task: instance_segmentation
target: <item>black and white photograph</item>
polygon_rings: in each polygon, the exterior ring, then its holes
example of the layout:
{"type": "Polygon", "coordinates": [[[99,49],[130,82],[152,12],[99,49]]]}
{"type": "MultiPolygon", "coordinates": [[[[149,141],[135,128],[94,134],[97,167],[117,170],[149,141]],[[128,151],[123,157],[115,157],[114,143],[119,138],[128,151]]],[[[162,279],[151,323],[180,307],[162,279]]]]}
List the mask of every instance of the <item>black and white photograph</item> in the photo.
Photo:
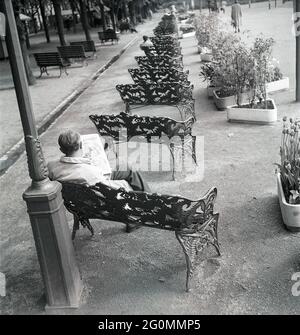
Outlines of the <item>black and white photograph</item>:
{"type": "MultiPolygon", "coordinates": [[[[0,316],[83,317],[75,320],[83,328],[88,316],[93,318],[87,334],[115,331],[120,334],[153,331],[195,331],[204,333],[219,325],[206,317],[255,316],[300,316],[300,0],[0,0],[0,316]]],[[[76,322],[68,324],[76,330],[76,322]]]]}

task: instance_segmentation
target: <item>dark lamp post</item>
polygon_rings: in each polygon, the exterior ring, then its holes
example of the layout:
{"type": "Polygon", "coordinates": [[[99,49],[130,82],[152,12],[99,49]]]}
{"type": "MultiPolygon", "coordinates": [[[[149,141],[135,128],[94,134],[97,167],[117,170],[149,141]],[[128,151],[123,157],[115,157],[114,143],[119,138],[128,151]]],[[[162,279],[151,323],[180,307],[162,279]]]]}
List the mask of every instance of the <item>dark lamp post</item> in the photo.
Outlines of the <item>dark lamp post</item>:
{"type": "Polygon", "coordinates": [[[50,181],[36,127],[32,106],[17,30],[12,4],[12,0],[0,0],[0,12],[4,13],[6,24],[6,41],[12,73],[25,140],[29,173],[32,183],[24,193],[23,197],[26,202],[30,219],[43,280],[45,288],[47,302],[46,309],[49,310],[65,308],[78,308],[82,288],[82,284],[76,260],[61,194],[61,186],[58,182],[50,181]]]}

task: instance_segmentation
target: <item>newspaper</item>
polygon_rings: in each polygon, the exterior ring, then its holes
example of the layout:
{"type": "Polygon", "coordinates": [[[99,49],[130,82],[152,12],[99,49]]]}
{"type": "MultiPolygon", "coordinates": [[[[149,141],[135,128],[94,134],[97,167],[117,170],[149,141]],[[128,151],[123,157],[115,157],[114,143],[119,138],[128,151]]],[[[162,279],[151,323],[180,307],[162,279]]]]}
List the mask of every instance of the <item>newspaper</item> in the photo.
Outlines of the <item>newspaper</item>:
{"type": "Polygon", "coordinates": [[[106,154],[104,148],[103,144],[99,135],[97,134],[89,134],[87,135],[81,135],[84,157],[88,158],[90,159],[92,164],[98,167],[99,167],[104,175],[107,175],[112,173],[112,171],[106,154]]]}

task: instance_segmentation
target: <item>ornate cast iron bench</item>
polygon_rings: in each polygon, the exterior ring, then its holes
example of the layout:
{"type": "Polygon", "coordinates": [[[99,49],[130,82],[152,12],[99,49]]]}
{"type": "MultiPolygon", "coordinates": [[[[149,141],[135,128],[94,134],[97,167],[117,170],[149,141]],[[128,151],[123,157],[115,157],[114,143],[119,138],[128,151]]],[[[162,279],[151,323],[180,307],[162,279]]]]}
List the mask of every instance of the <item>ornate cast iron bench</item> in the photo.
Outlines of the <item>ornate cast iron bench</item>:
{"type": "Polygon", "coordinates": [[[160,36],[156,36],[150,37],[150,40],[154,46],[154,47],[161,48],[180,48],[181,50],[180,43],[177,37],[170,35],[162,35],[160,36]]]}
{"type": "Polygon", "coordinates": [[[135,59],[140,67],[145,68],[149,68],[147,69],[151,70],[155,68],[175,68],[181,71],[183,71],[183,69],[182,56],[174,58],[172,57],[151,56],[136,56],[135,59]]]}
{"type": "Polygon", "coordinates": [[[103,44],[108,41],[111,41],[113,45],[113,43],[115,40],[118,44],[119,38],[114,30],[105,30],[107,31],[99,32],[98,33],[99,40],[101,41],[102,45],[103,44]]]}
{"type": "Polygon", "coordinates": [[[163,142],[168,146],[172,160],[172,180],[175,180],[175,159],[174,152],[175,146],[172,140],[177,135],[181,140],[181,145],[179,148],[181,151],[183,161],[185,157],[184,153],[189,150],[195,165],[197,165],[196,152],[196,137],[192,135],[192,128],[195,120],[191,115],[186,121],[176,121],[172,119],[164,117],[157,117],[130,115],[124,112],[123,112],[118,115],[90,115],[89,117],[96,127],[100,136],[111,138],[115,144],[126,142],[128,142],[133,138],[137,140],[140,138],[146,139],[148,143],[152,143],[158,140],[161,144],[165,138],[167,140],[163,142]]]}
{"type": "Polygon", "coordinates": [[[157,36],[150,37],[151,42],[155,45],[163,45],[174,46],[178,46],[179,48],[180,44],[177,36],[173,35],[159,35],[157,36]]]}
{"type": "Polygon", "coordinates": [[[182,49],[178,47],[156,46],[146,46],[141,49],[145,52],[145,55],[149,57],[153,56],[168,57],[175,58],[173,57],[178,57],[182,56],[181,50],[182,49]]]}
{"type": "Polygon", "coordinates": [[[168,82],[157,84],[146,84],[142,85],[134,84],[116,85],[116,88],[119,92],[122,99],[126,106],[126,112],[130,112],[132,109],[148,105],[163,105],[176,106],[181,116],[181,120],[185,120],[192,115],[196,120],[194,109],[194,100],[192,95],[193,85],[186,86],[181,83],[168,82]]]}
{"type": "Polygon", "coordinates": [[[190,85],[188,78],[189,71],[179,71],[174,68],[158,68],[160,69],[155,68],[151,71],[145,68],[135,68],[128,70],[134,82],[134,83],[143,85],[143,83],[155,84],[159,83],[170,82],[177,82],[181,83],[185,85],[190,85]]]}
{"type": "Polygon", "coordinates": [[[219,214],[212,212],[217,195],[217,188],[212,188],[200,200],[190,200],[186,198],[178,196],[164,195],[139,192],[127,192],[122,189],[113,189],[103,184],[99,183],[93,186],[88,186],[70,183],[63,183],[62,193],[65,206],[74,216],[74,221],[72,237],[74,239],[80,224],[84,227],[88,228],[93,236],[94,231],[89,219],[96,219],[112,221],[117,221],[126,224],[128,233],[133,227],[143,226],[173,231],[183,250],[186,260],[187,269],[186,282],[186,291],[189,291],[190,287],[189,283],[193,273],[197,255],[208,245],[212,245],[220,256],[220,249],[218,241],[217,229],[219,214]]]}
{"type": "Polygon", "coordinates": [[[86,64],[87,66],[87,57],[85,53],[84,48],[82,45],[72,45],[68,46],[58,46],[57,48],[59,53],[61,57],[62,58],[66,60],[75,59],[79,59],[81,62],[86,64]]]}
{"type": "Polygon", "coordinates": [[[85,52],[90,52],[92,53],[94,58],[96,57],[96,49],[94,41],[90,40],[92,41],[82,41],[70,42],[70,45],[82,45],[84,49],[85,52]]]}
{"type": "Polygon", "coordinates": [[[71,65],[70,64],[69,62],[62,59],[58,52],[47,52],[45,53],[34,53],[34,57],[38,66],[40,67],[40,76],[38,77],[41,77],[43,73],[49,74],[47,70],[48,67],[53,66],[58,66],[60,70],[60,78],[63,70],[68,76],[67,70],[67,66],[71,65]]]}
{"type": "Polygon", "coordinates": [[[172,35],[177,34],[178,28],[176,17],[174,14],[168,15],[164,14],[166,15],[163,15],[160,21],[157,26],[154,30],[154,34],[157,35],[167,35],[171,34],[172,35]]]}

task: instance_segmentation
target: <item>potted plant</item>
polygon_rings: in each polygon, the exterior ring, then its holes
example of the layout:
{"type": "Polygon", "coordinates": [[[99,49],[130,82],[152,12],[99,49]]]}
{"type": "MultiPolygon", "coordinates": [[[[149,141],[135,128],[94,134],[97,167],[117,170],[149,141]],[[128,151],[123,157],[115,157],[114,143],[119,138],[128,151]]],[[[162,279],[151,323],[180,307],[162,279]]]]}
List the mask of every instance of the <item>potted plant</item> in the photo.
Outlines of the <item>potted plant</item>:
{"type": "MultiPolygon", "coordinates": [[[[285,90],[289,89],[289,79],[288,77],[284,77],[278,65],[271,64],[269,65],[269,69],[267,78],[266,89],[267,93],[270,93],[278,91],[285,90]]],[[[277,62],[278,63],[274,58],[273,61],[277,62]]]]}
{"type": "Polygon", "coordinates": [[[194,19],[194,25],[196,30],[195,35],[197,39],[198,43],[198,52],[200,53],[200,57],[202,61],[211,61],[212,59],[211,41],[213,37],[217,35],[220,28],[221,23],[216,13],[211,13],[207,15],[201,14],[194,19]]]}
{"type": "Polygon", "coordinates": [[[300,119],[296,120],[290,119],[288,123],[286,116],[284,119],[280,151],[281,160],[280,164],[277,164],[279,171],[277,174],[277,184],[279,201],[284,224],[289,230],[300,232],[300,119]]]}
{"type": "Polygon", "coordinates": [[[213,96],[213,91],[218,90],[219,88],[218,84],[216,83],[214,79],[215,77],[214,72],[214,68],[213,64],[209,63],[206,63],[201,66],[200,76],[204,77],[203,78],[203,81],[206,81],[207,85],[207,94],[209,98],[212,98],[213,96]]]}
{"type": "Polygon", "coordinates": [[[215,90],[213,93],[214,102],[218,110],[225,110],[230,107],[249,102],[253,96],[253,92],[251,89],[252,75],[251,77],[252,65],[252,59],[244,43],[240,40],[235,38],[233,40],[230,36],[226,36],[223,40],[221,37],[217,50],[215,50],[214,59],[215,59],[214,76],[215,81],[218,82],[219,89],[215,90]],[[220,43],[225,47],[221,48],[220,43]]]}
{"type": "Polygon", "coordinates": [[[181,24],[179,28],[180,32],[182,32],[183,36],[183,37],[187,37],[194,36],[195,34],[195,27],[191,24],[185,23],[187,24],[181,24]]]}
{"type": "MultiPolygon", "coordinates": [[[[272,47],[275,41],[271,38],[265,39],[259,36],[255,41],[252,49],[248,52],[249,62],[246,67],[247,71],[247,84],[249,88],[253,93],[250,100],[247,104],[239,98],[239,93],[237,96],[237,102],[236,106],[232,106],[227,109],[227,120],[233,122],[246,122],[262,124],[268,124],[277,121],[277,109],[274,100],[268,97],[266,86],[268,74],[268,65],[272,52],[272,47]]],[[[236,66],[244,68],[245,66],[244,61],[240,62],[240,60],[236,59],[236,66]]],[[[238,87],[238,94],[241,90],[240,81],[236,77],[235,82],[238,87]]]]}

